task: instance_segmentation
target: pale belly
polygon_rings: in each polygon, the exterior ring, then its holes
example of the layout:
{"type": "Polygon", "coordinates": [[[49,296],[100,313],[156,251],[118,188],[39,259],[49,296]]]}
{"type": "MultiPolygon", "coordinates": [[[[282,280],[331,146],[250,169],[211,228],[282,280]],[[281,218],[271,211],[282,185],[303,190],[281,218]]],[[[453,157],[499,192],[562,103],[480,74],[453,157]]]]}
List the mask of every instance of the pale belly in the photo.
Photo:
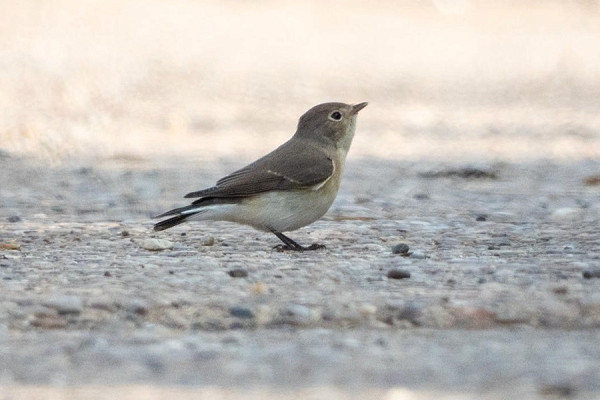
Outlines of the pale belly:
{"type": "Polygon", "coordinates": [[[234,222],[251,226],[258,230],[283,232],[292,231],[315,222],[326,213],[335,199],[338,191],[341,178],[341,174],[334,177],[317,189],[308,189],[301,191],[273,191],[242,199],[238,204],[227,204],[208,206],[199,213],[192,216],[189,220],[220,220],[234,222]]]}
{"type": "Polygon", "coordinates": [[[237,207],[241,213],[235,221],[252,226],[259,230],[285,232],[295,230],[314,222],[323,216],[329,209],[335,198],[337,191],[325,191],[321,189],[317,191],[272,192],[249,199],[237,207]]]}

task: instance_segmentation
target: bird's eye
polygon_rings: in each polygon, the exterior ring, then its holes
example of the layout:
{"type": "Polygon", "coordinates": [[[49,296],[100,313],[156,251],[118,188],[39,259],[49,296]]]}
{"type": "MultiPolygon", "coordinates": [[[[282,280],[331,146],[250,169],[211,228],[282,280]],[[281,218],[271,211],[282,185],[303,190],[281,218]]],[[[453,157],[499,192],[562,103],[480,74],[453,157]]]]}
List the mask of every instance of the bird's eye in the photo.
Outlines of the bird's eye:
{"type": "Polygon", "coordinates": [[[329,117],[331,120],[338,121],[342,119],[342,115],[339,111],[335,111],[331,113],[329,117]]]}

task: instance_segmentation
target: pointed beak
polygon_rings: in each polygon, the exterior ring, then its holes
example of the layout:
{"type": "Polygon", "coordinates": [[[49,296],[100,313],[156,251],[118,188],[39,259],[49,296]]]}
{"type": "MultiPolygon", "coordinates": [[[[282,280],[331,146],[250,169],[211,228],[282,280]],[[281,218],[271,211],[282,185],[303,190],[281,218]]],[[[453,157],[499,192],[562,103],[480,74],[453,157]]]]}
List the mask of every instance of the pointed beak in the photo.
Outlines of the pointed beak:
{"type": "Polygon", "coordinates": [[[352,106],[351,114],[354,115],[358,113],[361,110],[368,105],[368,102],[364,102],[352,106]]]}

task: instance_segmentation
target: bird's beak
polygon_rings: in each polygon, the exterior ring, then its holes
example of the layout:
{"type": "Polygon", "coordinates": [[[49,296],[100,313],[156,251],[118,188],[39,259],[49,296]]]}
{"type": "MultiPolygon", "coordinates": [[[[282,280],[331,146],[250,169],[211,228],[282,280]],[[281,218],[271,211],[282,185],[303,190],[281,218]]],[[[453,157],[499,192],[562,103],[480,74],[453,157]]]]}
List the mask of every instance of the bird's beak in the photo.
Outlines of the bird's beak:
{"type": "Polygon", "coordinates": [[[368,102],[364,102],[352,106],[351,114],[354,115],[358,113],[361,110],[368,105],[368,102]]]}

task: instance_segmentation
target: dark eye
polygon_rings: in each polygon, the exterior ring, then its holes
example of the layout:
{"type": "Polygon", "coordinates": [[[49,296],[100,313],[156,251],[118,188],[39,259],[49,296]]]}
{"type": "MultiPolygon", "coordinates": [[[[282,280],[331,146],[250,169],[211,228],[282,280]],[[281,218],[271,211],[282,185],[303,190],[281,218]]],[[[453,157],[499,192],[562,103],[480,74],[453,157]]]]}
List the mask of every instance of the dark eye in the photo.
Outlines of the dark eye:
{"type": "Polygon", "coordinates": [[[334,111],[334,112],[330,114],[329,118],[333,120],[338,121],[342,119],[342,114],[338,111],[334,111]]]}

